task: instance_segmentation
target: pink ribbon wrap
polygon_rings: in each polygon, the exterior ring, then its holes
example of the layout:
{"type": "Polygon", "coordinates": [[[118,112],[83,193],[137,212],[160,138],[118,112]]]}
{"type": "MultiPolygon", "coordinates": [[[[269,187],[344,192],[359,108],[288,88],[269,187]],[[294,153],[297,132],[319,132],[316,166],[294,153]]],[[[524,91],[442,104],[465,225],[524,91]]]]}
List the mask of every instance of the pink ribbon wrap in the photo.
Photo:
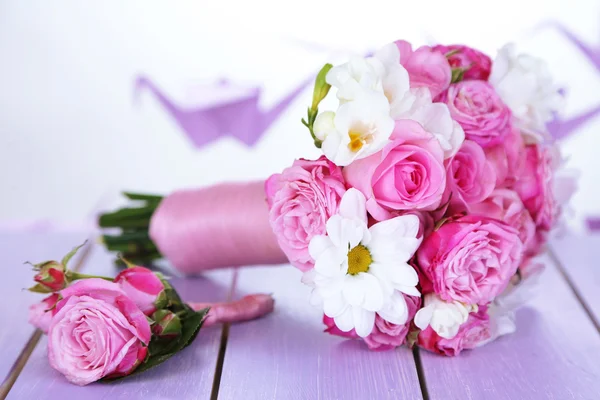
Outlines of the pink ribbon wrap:
{"type": "Polygon", "coordinates": [[[277,244],[277,240],[269,224],[269,212],[264,189],[264,180],[245,183],[226,183],[200,189],[177,191],[163,199],[150,221],[150,236],[163,256],[171,262],[175,268],[186,274],[195,274],[210,269],[252,265],[267,265],[287,263],[287,258],[277,244]]]}

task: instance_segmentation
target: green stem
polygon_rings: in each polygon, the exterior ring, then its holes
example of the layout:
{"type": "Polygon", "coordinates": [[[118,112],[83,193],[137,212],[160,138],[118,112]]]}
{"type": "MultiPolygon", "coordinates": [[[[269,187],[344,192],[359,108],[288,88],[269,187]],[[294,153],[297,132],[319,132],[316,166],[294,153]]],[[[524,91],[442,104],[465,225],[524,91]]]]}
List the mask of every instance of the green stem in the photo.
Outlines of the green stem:
{"type": "Polygon", "coordinates": [[[102,279],[113,282],[113,278],[105,277],[104,276],[92,275],[84,274],[72,271],[67,271],[66,275],[68,280],[73,281],[83,279],[97,278],[102,279]]]}

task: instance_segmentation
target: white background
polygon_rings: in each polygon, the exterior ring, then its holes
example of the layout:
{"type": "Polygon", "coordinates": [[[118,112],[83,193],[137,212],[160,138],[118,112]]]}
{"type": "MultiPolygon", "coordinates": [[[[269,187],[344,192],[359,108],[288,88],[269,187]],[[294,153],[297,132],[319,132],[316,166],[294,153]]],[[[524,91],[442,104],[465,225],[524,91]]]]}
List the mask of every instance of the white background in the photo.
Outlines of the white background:
{"type": "MultiPolygon", "coordinates": [[[[287,166],[298,156],[317,156],[307,131],[299,121],[311,99],[308,88],[267,132],[252,149],[232,138],[224,138],[201,149],[194,148],[174,121],[147,92],[133,102],[133,81],[139,73],[152,77],[178,104],[192,107],[202,84],[224,77],[237,82],[264,87],[261,104],[266,109],[328,61],[339,62],[351,52],[362,53],[401,37],[416,44],[464,43],[492,54],[507,41],[515,41],[519,49],[547,59],[558,82],[569,89],[569,103],[563,115],[572,116],[600,104],[600,72],[572,45],[552,29],[538,27],[541,22],[559,20],[589,44],[600,49],[600,1],[517,0],[364,1],[194,1],[184,2],[103,0],[98,2],[5,0],[0,3],[0,224],[18,226],[39,220],[51,221],[56,227],[75,226],[89,222],[95,212],[112,204],[121,189],[166,193],[177,188],[201,186],[222,180],[262,178],[287,166]]],[[[583,215],[600,214],[598,170],[600,166],[600,122],[597,118],[564,142],[564,152],[571,156],[570,165],[581,170],[580,190],[572,202],[577,213],[570,223],[576,226],[583,215]]]]}

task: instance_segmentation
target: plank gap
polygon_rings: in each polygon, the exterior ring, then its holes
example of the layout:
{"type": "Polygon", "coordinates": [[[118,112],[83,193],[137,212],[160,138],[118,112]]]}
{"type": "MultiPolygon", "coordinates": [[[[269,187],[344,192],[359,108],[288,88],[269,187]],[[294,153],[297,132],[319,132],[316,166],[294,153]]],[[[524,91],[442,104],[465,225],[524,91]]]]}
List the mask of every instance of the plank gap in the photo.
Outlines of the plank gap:
{"type": "Polygon", "coordinates": [[[413,348],[413,355],[417,372],[418,378],[423,400],[428,400],[430,399],[426,384],[425,374],[424,371],[419,348],[415,345],[413,348]]]}
{"type": "Polygon", "coordinates": [[[599,321],[595,318],[594,314],[583,297],[579,292],[576,286],[567,271],[565,267],[557,256],[553,248],[549,244],[547,251],[551,259],[554,263],[556,265],[557,269],[573,293],[597,331],[600,335],[600,325],[599,321]]]}
{"type": "MultiPolygon", "coordinates": [[[[32,334],[21,352],[14,363],[6,377],[0,386],[0,400],[4,400],[12,388],[18,377],[21,373],[43,334],[41,330],[36,329],[32,334]]],[[[93,241],[84,247],[80,257],[77,260],[73,271],[79,272],[88,258],[94,245],[93,241]]]]}
{"type": "MultiPolygon", "coordinates": [[[[229,334],[230,323],[225,323],[222,328],[219,350],[215,367],[215,371],[210,400],[217,400],[220,386],[222,373],[229,334]]],[[[235,268],[233,274],[232,281],[227,298],[227,302],[232,301],[237,284],[238,274],[239,269],[235,268]]]]}

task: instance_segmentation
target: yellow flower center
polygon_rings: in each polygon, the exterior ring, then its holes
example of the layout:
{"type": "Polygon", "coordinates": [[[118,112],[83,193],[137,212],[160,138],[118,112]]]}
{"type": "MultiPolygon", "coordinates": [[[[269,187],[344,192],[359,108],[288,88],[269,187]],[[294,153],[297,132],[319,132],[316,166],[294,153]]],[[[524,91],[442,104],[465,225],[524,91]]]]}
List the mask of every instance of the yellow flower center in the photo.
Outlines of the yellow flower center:
{"type": "Polygon", "coordinates": [[[349,130],[348,134],[350,141],[348,145],[349,150],[355,153],[362,149],[363,145],[373,142],[373,135],[369,132],[362,132],[358,129],[349,130]]]}
{"type": "Polygon", "coordinates": [[[369,267],[372,263],[372,259],[370,251],[363,245],[359,244],[348,252],[348,274],[355,275],[361,272],[368,272],[369,267]]]}

